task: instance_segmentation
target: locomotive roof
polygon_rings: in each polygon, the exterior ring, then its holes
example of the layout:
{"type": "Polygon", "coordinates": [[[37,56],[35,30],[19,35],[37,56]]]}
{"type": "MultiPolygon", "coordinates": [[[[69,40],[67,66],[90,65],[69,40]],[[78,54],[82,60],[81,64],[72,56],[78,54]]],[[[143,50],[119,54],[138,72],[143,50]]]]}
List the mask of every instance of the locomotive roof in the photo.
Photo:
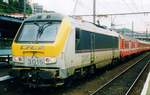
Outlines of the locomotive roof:
{"type": "MultiPolygon", "coordinates": [[[[83,21],[85,22],[75,19],[74,19],[70,17],[66,17],[68,18],[71,20],[73,27],[77,27],[91,32],[100,33],[105,35],[116,36],[114,37],[119,37],[119,34],[116,32],[112,30],[102,28],[98,27],[95,25],[91,23],[87,22],[83,21]]],[[[36,21],[51,20],[56,20],[60,21],[64,18],[67,16],[65,16],[58,13],[52,12],[50,13],[41,13],[34,15],[31,16],[26,19],[25,22],[28,21],[36,21]]]]}
{"type": "Polygon", "coordinates": [[[37,21],[50,20],[56,20],[61,21],[62,20],[64,16],[58,13],[52,12],[50,13],[41,13],[33,15],[27,18],[25,21],[37,21]]]}
{"type": "Polygon", "coordinates": [[[111,36],[119,37],[119,34],[118,33],[114,31],[109,29],[105,29],[97,26],[89,22],[78,20],[72,19],[72,23],[75,27],[80,28],[84,30],[86,30],[92,32],[98,33],[111,36]]]}

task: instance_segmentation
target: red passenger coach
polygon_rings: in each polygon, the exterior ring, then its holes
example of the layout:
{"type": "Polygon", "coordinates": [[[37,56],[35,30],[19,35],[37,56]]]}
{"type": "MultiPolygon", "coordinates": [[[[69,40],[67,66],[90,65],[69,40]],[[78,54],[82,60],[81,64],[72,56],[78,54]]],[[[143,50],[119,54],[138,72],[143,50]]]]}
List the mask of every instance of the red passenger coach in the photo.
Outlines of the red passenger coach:
{"type": "Polygon", "coordinates": [[[120,36],[120,57],[123,58],[124,58],[130,55],[131,51],[130,53],[131,44],[130,39],[125,38],[124,36],[120,36]]]}
{"type": "Polygon", "coordinates": [[[140,52],[149,51],[150,49],[150,42],[147,42],[139,40],[138,43],[139,41],[139,48],[140,50],[139,49],[140,52]]]}
{"type": "Polygon", "coordinates": [[[138,54],[142,52],[150,50],[150,43],[143,41],[131,38],[122,36],[121,34],[120,36],[120,56],[122,59],[128,57],[132,56],[133,55],[138,54]]]}

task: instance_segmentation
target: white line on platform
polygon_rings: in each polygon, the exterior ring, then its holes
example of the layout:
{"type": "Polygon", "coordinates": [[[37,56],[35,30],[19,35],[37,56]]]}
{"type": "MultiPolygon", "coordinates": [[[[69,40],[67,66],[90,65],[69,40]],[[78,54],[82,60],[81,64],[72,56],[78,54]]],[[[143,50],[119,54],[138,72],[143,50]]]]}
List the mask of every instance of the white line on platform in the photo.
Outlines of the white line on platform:
{"type": "Polygon", "coordinates": [[[149,73],[146,81],[143,88],[141,95],[146,95],[146,94],[148,91],[148,86],[150,86],[148,83],[149,83],[150,79],[150,73],[149,73]]]}
{"type": "Polygon", "coordinates": [[[0,77],[0,82],[3,81],[13,78],[14,77],[12,77],[8,75],[0,77]]]}

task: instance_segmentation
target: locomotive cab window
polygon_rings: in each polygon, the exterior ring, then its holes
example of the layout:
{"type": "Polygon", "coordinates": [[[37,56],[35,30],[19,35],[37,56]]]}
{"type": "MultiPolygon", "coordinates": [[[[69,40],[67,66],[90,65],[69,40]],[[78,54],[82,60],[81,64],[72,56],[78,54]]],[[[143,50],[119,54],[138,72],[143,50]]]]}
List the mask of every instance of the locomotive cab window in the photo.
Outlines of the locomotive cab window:
{"type": "Polygon", "coordinates": [[[25,22],[22,27],[21,30],[20,29],[18,36],[17,34],[16,42],[54,42],[58,31],[59,25],[60,27],[60,22],[58,21],[46,21],[42,22],[25,22]]]}

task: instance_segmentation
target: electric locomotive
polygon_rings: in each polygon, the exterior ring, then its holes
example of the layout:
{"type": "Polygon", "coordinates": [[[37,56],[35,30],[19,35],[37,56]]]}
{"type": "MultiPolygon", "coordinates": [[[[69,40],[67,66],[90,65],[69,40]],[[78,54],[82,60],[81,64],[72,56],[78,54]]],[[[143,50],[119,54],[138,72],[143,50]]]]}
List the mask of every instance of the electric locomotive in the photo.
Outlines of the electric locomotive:
{"type": "Polygon", "coordinates": [[[43,14],[38,14],[28,17],[22,24],[20,28],[17,33],[12,45],[13,66],[12,71],[10,75],[18,79],[23,83],[28,85],[32,84],[45,85],[59,85],[63,84],[65,80],[76,74],[80,75],[84,74],[88,72],[94,72],[96,68],[101,68],[112,63],[112,61],[120,59],[119,42],[119,34],[114,31],[107,29],[102,28],[88,22],[73,19],[73,18],[56,13],[41,13],[43,14]]]}

